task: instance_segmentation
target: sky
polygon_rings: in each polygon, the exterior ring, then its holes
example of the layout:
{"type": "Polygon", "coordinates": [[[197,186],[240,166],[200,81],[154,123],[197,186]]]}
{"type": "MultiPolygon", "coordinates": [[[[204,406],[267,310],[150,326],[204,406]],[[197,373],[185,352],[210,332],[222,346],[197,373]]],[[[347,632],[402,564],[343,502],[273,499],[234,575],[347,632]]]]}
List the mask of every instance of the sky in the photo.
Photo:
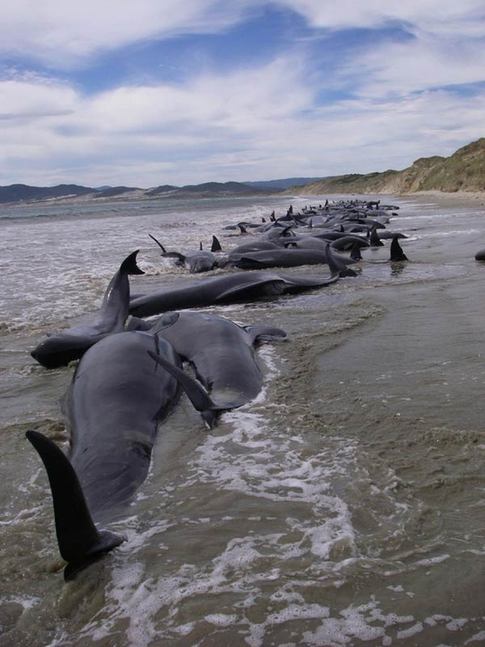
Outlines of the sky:
{"type": "Polygon", "coordinates": [[[131,0],[2,0],[0,7],[0,185],[23,183],[42,186],[73,182],[90,186],[123,185],[144,187],[214,181],[243,181],[293,177],[315,177],[406,168],[418,157],[448,154],[485,134],[485,0],[131,0]]]}

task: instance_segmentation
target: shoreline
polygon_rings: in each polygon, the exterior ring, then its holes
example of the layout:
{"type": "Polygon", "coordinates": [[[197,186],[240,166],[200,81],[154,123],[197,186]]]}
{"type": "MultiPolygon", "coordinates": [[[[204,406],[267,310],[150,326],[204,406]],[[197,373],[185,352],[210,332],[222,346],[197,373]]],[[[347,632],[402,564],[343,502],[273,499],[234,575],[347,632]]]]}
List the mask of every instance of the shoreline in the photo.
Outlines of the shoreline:
{"type": "Polygon", "coordinates": [[[408,199],[412,198],[419,199],[426,197],[432,198],[444,206],[463,206],[476,205],[485,206],[485,191],[468,191],[444,192],[436,190],[422,191],[410,193],[382,193],[374,192],[358,193],[354,192],[346,193],[324,193],[320,194],[306,193],[294,193],[289,191],[282,192],[249,195],[235,194],[193,194],[163,195],[151,197],[142,197],[131,194],[129,196],[95,197],[91,196],[61,197],[0,203],[0,209],[20,207],[66,205],[90,205],[115,203],[118,205],[136,200],[151,202],[170,199],[189,199],[200,200],[250,198],[254,199],[261,198],[278,198],[291,200],[293,198],[306,199],[310,200],[316,197],[327,197],[331,199],[337,196],[340,200],[343,196],[365,199],[371,197],[392,197],[402,199],[408,199]]]}
{"type": "Polygon", "coordinates": [[[412,198],[421,199],[427,197],[433,198],[435,200],[441,205],[450,207],[461,206],[485,206],[485,192],[478,192],[480,191],[470,192],[461,191],[455,192],[427,191],[422,191],[406,194],[397,194],[398,197],[403,198],[412,198]]]}
{"type": "Polygon", "coordinates": [[[424,198],[432,198],[444,206],[474,206],[477,204],[485,206],[485,192],[475,191],[469,191],[445,192],[433,190],[408,193],[396,193],[392,192],[388,193],[371,192],[361,193],[352,192],[348,193],[343,193],[301,194],[291,194],[296,198],[310,199],[318,197],[320,198],[327,197],[330,199],[338,198],[339,200],[343,196],[365,200],[367,198],[376,198],[380,199],[385,198],[410,199],[422,200],[424,198]]]}

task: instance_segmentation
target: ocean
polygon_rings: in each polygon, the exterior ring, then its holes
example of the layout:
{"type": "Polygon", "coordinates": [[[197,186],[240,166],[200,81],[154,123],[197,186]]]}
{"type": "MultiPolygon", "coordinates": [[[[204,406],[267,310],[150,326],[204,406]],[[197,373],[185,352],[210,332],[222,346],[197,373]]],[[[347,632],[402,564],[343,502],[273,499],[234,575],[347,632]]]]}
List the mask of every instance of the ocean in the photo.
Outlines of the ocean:
{"type": "MultiPolygon", "coordinates": [[[[25,438],[26,429],[37,429],[67,447],[68,439],[61,410],[62,398],[71,380],[74,366],[48,371],[35,363],[28,352],[48,333],[82,321],[95,312],[111,277],[129,252],[139,248],[139,264],[147,275],[130,277],[133,295],[190,278],[164,258],[147,234],[154,234],[168,249],[183,251],[209,245],[214,233],[226,250],[245,240],[223,226],[287,212],[289,197],[52,203],[0,208],[2,290],[0,294],[0,434],[2,487],[0,491],[0,646],[158,647],[394,645],[404,646],[473,645],[485,644],[485,430],[483,420],[485,267],[473,258],[485,244],[484,210],[477,206],[445,206],[429,197],[382,199],[401,207],[388,226],[409,236],[401,244],[410,262],[391,265],[388,247],[364,251],[360,275],[308,293],[207,309],[242,324],[271,323],[287,330],[287,342],[261,345],[257,354],[265,376],[263,390],[254,402],[222,415],[219,425],[209,432],[185,397],[160,427],[148,478],[123,516],[109,528],[128,537],[124,544],[68,583],[64,583],[55,534],[49,485],[38,456],[25,438]]],[[[316,266],[285,271],[305,275],[329,274],[327,269],[316,266]]],[[[323,199],[291,199],[294,209],[323,199]]]]}

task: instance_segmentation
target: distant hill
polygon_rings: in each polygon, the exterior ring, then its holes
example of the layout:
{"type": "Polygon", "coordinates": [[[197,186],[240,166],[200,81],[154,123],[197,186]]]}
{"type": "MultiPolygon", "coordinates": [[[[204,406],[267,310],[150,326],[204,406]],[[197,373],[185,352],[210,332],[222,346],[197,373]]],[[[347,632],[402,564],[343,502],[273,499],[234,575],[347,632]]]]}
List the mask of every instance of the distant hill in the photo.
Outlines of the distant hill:
{"type": "Polygon", "coordinates": [[[271,190],[283,190],[293,186],[298,186],[305,185],[324,179],[321,177],[295,177],[293,178],[289,178],[272,180],[262,181],[252,181],[244,182],[244,184],[260,189],[271,190]]]}
{"type": "Polygon", "coordinates": [[[135,187],[118,186],[114,187],[109,187],[97,189],[94,198],[107,198],[119,196],[127,193],[131,193],[136,191],[140,191],[140,189],[135,187]]]}
{"type": "Polygon", "coordinates": [[[172,185],[163,185],[147,190],[145,193],[146,196],[152,197],[167,193],[170,193],[178,190],[180,188],[179,187],[172,185]]]}
{"type": "Polygon", "coordinates": [[[411,166],[403,170],[389,170],[365,174],[350,174],[320,178],[290,178],[264,181],[240,182],[211,182],[186,186],[162,185],[145,189],[123,186],[106,186],[95,188],[71,184],[62,184],[52,187],[37,187],[19,184],[0,187],[0,203],[10,203],[51,199],[79,198],[83,196],[121,200],[128,199],[134,194],[136,198],[143,199],[185,197],[209,197],[263,195],[279,193],[284,190],[286,194],[299,195],[322,195],[332,193],[391,193],[395,194],[434,190],[446,192],[467,191],[485,192],[485,137],[464,146],[448,157],[435,156],[417,159],[411,166]]]}
{"type": "Polygon", "coordinates": [[[205,183],[196,185],[186,185],[181,188],[175,193],[181,195],[185,194],[190,195],[252,195],[260,193],[265,193],[267,192],[253,187],[244,183],[234,182],[226,182],[224,183],[214,182],[205,183]]]}
{"type": "Polygon", "coordinates": [[[303,187],[296,187],[291,190],[292,194],[305,194],[321,195],[327,193],[411,193],[421,191],[441,191],[445,192],[468,191],[485,191],[485,138],[481,138],[459,149],[449,157],[434,156],[426,158],[419,158],[409,167],[401,171],[391,170],[366,174],[351,174],[324,178],[317,182],[311,183],[303,187]]]}
{"type": "Polygon", "coordinates": [[[36,201],[48,199],[87,196],[97,199],[101,198],[128,199],[136,192],[136,198],[189,197],[233,196],[267,194],[272,192],[253,187],[243,183],[235,182],[220,183],[216,182],[211,182],[195,185],[188,185],[180,187],[172,185],[162,185],[148,189],[142,189],[134,187],[120,186],[113,187],[111,186],[95,188],[72,185],[60,185],[53,187],[36,187],[20,184],[0,187],[0,203],[10,203],[26,201],[36,201]]]}
{"type": "Polygon", "coordinates": [[[86,195],[95,191],[94,189],[72,184],[67,185],[63,184],[52,187],[35,187],[22,184],[14,184],[12,185],[0,187],[0,203],[16,202],[20,201],[50,199],[71,196],[79,196],[86,195]]]}
{"type": "Polygon", "coordinates": [[[209,182],[195,185],[186,185],[179,187],[171,185],[164,185],[150,189],[145,192],[145,196],[150,197],[160,197],[165,194],[169,197],[201,197],[220,196],[225,195],[229,196],[246,195],[252,195],[260,193],[267,193],[267,191],[262,190],[244,183],[234,182],[227,182],[223,183],[215,182],[209,182]]]}

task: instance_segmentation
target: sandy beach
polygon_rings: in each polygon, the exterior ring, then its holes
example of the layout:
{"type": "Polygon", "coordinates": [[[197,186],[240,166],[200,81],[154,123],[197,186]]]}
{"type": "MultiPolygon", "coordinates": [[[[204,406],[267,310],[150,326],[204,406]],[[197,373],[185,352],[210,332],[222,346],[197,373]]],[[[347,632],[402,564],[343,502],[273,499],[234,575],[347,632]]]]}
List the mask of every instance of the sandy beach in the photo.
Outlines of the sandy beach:
{"type": "MultiPolygon", "coordinates": [[[[483,265],[473,259],[485,240],[480,196],[422,194],[392,197],[401,209],[388,226],[409,236],[402,241],[409,263],[390,264],[388,247],[365,251],[359,276],[310,293],[209,309],[244,324],[259,322],[281,326],[288,332],[288,342],[262,345],[258,355],[265,378],[262,396],[242,408],[223,415],[218,427],[208,433],[186,399],[162,426],[154,450],[150,474],[126,515],[111,526],[129,540],[69,585],[62,582],[47,478],[23,433],[30,427],[67,442],[59,401],[72,379],[72,367],[48,371],[34,364],[28,351],[48,332],[95,311],[114,266],[132,249],[140,248],[140,263],[148,275],[134,278],[131,289],[136,293],[186,279],[183,271],[163,262],[146,234],[155,232],[174,249],[193,247],[218,232],[226,248],[238,240],[222,234],[222,225],[286,210],[289,199],[170,203],[159,201],[134,201],[124,208],[118,202],[66,214],[64,207],[17,209],[17,218],[0,220],[9,271],[2,296],[1,428],[3,488],[1,492],[3,541],[0,555],[3,581],[0,597],[1,647],[129,644],[138,647],[185,646],[348,645],[480,645],[485,634],[483,603],[484,549],[483,465],[485,446],[483,419],[483,265]],[[53,236],[63,244],[52,250],[53,236]]],[[[314,267],[298,269],[303,275],[318,273],[314,267]]],[[[307,202],[296,198],[295,209],[307,202]]]]}
{"type": "Polygon", "coordinates": [[[447,207],[485,206],[485,192],[469,192],[461,191],[449,193],[438,191],[424,191],[401,196],[403,197],[414,198],[418,200],[427,199],[431,199],[438,204],[447,207]]]}

